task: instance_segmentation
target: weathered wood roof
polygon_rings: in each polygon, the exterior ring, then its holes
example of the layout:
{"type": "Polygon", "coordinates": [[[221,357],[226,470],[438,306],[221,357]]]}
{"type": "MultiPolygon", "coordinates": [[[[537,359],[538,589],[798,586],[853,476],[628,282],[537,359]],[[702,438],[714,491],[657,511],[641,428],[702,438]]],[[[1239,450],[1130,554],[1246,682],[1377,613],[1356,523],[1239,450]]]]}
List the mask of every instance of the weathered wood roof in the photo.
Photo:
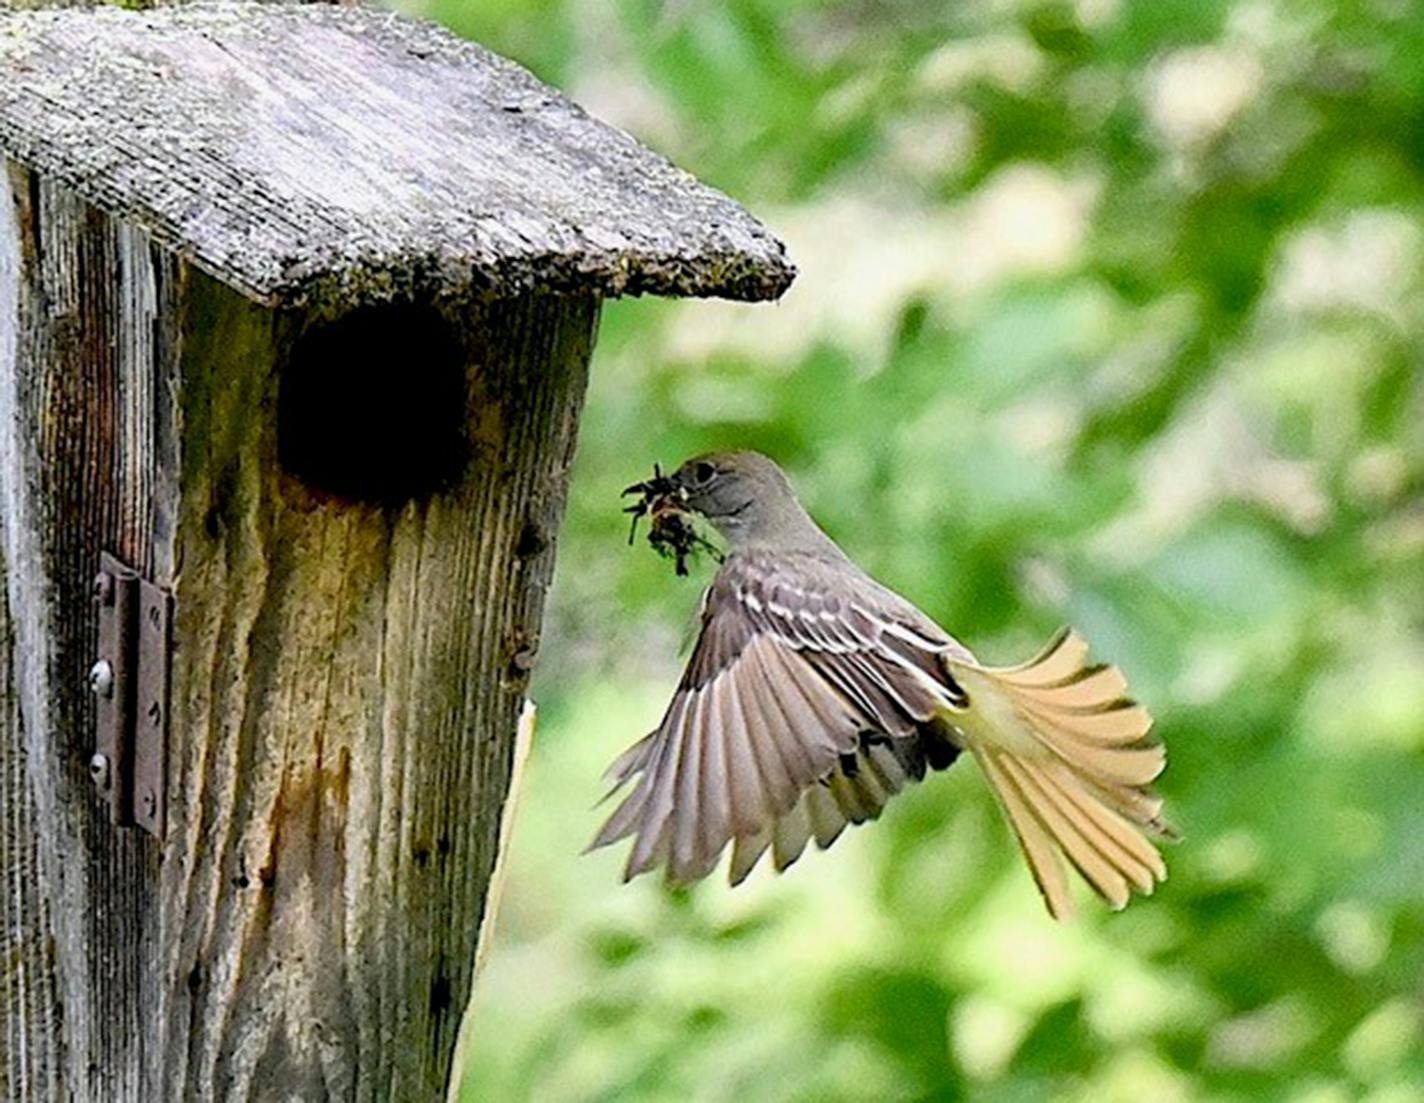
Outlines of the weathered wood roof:
{"type": "Polygon", "coordinates": [[[0,152],[73,188],[97,207],[140,223],[159,241],[255,299],[274,305],[321,299],[358,300],[413,293],[516,293],[536,287],[591,290],[606,295],[649,293],[759,299],[779,296],[795,274],[779,241],[734,202],[579,108],[517,65],[427,23],[384,12],[346,7],[219,2],[134,12],[113,8],[0,13],[0,152]]]}

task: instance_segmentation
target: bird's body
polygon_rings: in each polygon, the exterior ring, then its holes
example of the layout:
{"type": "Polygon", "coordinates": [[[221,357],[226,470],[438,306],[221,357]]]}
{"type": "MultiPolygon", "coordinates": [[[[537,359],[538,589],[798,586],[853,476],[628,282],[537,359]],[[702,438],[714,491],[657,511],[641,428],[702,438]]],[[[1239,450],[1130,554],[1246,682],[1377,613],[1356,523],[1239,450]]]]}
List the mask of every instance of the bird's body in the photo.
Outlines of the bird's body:
{"type": "Polygon", "coordinates": [[[1073,633],[1062,633],[1035,660],[1014,668],[987,667],[915,606],[863,573],[805,513],[778,467],[757,453],[728,453],[692,459],[667,481],[668,494],[716,525],[730,552],[704,597],[700,635],[682,680],[659,727],[619,758],[609,771],[616,788],[638,778],[595,840],[595,847],[635,835],[627,866],[629,878],[663,864],[674,884],[706,877],[731,842],[731,881],[740,882],[769,849],[778,871],[796,861],[811,839],[828,848],[848,824],[876,818],[894,793],[968,751],[977,759],[1007,815],[1052,914],[1062,917],[1072,909],[1059,853],[1113,906],[1124,906],[1132,889],[1148,893],[1166,874],[1161,858],[1143,834],[1164,835],[1159,799],[1145,788],[1166,763],[1161,746],[1146,741],[1152,719],[1124,696],[1125,683],[1114,667],[1086,665],[1087,646],[1073,633]]]}

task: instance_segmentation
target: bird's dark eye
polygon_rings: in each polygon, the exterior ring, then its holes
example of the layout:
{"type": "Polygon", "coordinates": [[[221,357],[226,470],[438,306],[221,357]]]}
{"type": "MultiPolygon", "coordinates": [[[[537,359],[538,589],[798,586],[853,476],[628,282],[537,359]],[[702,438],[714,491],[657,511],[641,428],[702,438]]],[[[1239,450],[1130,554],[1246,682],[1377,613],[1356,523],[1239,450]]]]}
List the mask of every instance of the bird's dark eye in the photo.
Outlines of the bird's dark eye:
{"type": "Polygon", "coordinates": [[[695,481],[699,486],[710,482],[716,472],[715,467],[709,462],[704,461],[696,464],[693,469],[693,476],[695,481]]]}

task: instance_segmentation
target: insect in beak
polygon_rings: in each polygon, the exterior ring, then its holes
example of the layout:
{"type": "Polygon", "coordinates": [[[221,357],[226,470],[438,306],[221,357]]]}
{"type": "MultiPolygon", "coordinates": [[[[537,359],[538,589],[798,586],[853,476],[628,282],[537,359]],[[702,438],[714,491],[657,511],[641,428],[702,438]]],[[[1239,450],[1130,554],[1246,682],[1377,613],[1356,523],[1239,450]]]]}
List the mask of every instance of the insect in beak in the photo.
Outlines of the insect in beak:
{"type": "Polygon", "coordinates": [[[634,543],[639,519],[644,516],[651,516],[650,543],[661,555],[674,557],[678,576],[688,575],[687,559],[695,550],[708,550],[720,562],[722,557],[715,547],[702,538],[689,522],[685,506],[688,499],[688,491],[663,475],[659,466],[655,465],[653,478],[630,486],[623,491],[623,495],[638,494],[640,499],[623,510],[632,516],[629,534],[629,545],[634,543]]]}
{"type": "Polygon", "coordinates": [[[642,517],[651,513],[655,514],[669,508],[675,509],[687,499],[686,491],[675,485],[671,479],[663,475],[660,466],[655,463],[653,478],[633,484],[622,490],[622,496],[637,494],[641,496],[639,501],[624,508],[624,512],[632,515],[628,542],[630,546],[634,543],[638,521],[642,517]]]}

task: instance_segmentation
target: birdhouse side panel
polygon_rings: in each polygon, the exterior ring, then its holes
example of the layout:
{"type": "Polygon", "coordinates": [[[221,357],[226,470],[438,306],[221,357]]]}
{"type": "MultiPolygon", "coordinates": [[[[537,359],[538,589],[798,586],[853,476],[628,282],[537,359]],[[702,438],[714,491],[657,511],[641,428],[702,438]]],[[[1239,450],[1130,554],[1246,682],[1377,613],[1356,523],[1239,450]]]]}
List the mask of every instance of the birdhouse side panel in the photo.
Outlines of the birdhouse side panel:
{"type": "Polygon", "coordinates": [[[39,890],[47,899],[54,942],[53,981],[63,1016],[64,1090],[76,1098],[127,1098],[144,1093],[144,1000],[156,989],[152,975],[157,852],[129,833],[115,831],[91,773],[96,715],[88,677],[97,645],[97,619],[92,593],[100,551],[109,551],[157,578],[172,573],[171,519],[176,513],[177,294],[181,266],[141,230],[92,208],[68,188],[9,162],[0,186],[0,317],[0,477],[13,669],[37,838],[39,890]]]}
{"type": "Polygon", "coordinates": [[[270,312],[196,273],[186,289],[183,349],[184,490],[179,525],[168,830],[162,868],[163,996],[159,1017],[167,1099],[203,1098],[208,1084],[228,1084],[237,1098],[441,1098],[469,981],[521,710],[534,658],[598,309],[594,298],[544,295],[484,302],[388,304],[336,318],[270,312]]]}
{"type": "MultiPolygon", "coordinates": [[[[35,807],[23,744],[23,729],[12,669],[13,632],[4,595],[5,570],[3,550],[0,546],[0,1098],[17,1099],[34,1085],[59,1085],[60,1021],[51,953],[52,915],[40,882],[39,851],[35,807]]],[[[0,280],[4,280],[4,261],[0,259],[0,280]]],[[[0,314],[0,329],[7,324],[0,314]]]]}

